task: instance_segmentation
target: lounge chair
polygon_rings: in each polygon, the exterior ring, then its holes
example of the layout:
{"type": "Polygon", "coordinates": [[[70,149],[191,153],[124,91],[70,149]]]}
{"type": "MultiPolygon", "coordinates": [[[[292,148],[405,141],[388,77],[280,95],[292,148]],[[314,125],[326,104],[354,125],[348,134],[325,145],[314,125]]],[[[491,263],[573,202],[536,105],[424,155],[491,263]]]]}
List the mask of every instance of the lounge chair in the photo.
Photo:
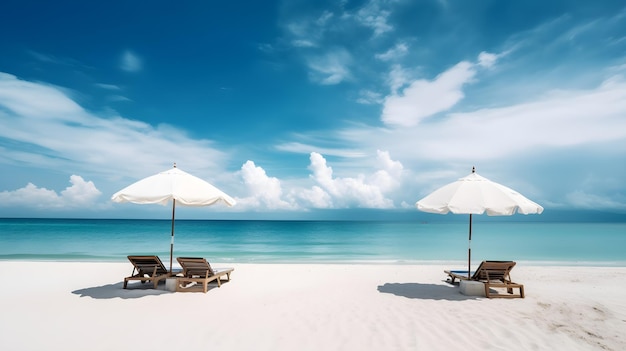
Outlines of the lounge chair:
{"type": "Polygon", "coordinates": [[[194,257],[178,257],[177,260],[184,271],[177,277],[176,291],[193,291],[189,288],[197,283],[201,283],[205,294],[208,290],[208,283],[215,280],[220,288],[222,280],[221,277],[226,276],[226,281],[230,281],[230,275],[234,268],[224,268],[216,269],[212,268],[206,259],[194,257]]]}
{"type": "Polygon", "coordinates": [[[163,264],[158,256],[128,256],[128,260],[133,264],[133,269],[131,276],[124,278],[123,289],[127,288],[128,281],[133,280],[139,280],[142,284],[148,281],[153,282],[155,290],[156,289],[160,281],[172,275],[163,264]]]}
{"type": "MultiPolygon", "coordinates": [[[[489,298],[494,297],[519,297],[524,298],[524,285],[512,282],[510,276],[510,272],[516,264],[516,262],[510,261],[483,261],[479,266],[475,272],[471,272],[469,280],[478,281],[484,283],[485,292],[485,296],[489,298]],[[491,294],[491,288],[506,288],[508,294],[491,294]],[[519,294],[513,294],[513,288],[519,289],[519,294]]],[[[464,280],[468,280],[468,271],[463,271],[444,270],[449,277],[448,282],[454,284],[455,279],[464,280]]]]}

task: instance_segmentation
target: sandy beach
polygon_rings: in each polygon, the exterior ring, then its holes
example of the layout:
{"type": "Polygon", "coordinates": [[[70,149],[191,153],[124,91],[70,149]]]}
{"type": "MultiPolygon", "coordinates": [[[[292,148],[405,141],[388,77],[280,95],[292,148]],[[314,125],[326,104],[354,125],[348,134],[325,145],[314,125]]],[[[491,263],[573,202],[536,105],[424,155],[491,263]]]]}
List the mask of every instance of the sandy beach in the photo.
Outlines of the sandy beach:
{"type": "Polygon", "coordinates": [[[444,265],[344,264],[212,264],[235,268],[231,281],[218,288],[213,282],[208,293],[170,293],[163,284],[156,290],[141,287],[122,290],[122,279],[132,271],[130,263],[27,262],[5,261],[0,263],[3,286],[0,302],[0,349],[10,351],[43,350],[161,350],[207,349],[218,350],[583,350],[626,350],[626,267],[543,267],[518,265],[512,272],[513,279],[525,285],[526,299],[491,299],[461,295],[458,287],[445,283],[444,265]]]}

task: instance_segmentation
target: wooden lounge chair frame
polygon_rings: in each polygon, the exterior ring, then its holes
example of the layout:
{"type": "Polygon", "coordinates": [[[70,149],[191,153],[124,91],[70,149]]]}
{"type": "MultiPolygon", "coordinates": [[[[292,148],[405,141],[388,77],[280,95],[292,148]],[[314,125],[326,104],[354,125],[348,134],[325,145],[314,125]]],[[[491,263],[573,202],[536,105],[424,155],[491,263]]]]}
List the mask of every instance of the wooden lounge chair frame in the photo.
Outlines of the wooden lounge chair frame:
{"type": "Polygon", "coordinates": [[[163,264],[158,256],[150,255],[136,255],[134,256],[128,256],[128,260],[133,264],[133,270],[130,276],[124,278],[123,288],[126,289],[127,285],[130,280],[139,280],[142,284],[146,282],[150,281],[154,284],[154,288],[156,289],[160,281],[172,275],[163,264]]]}
{"type": "Polygon", "coordinates": [[[178,257],[177,260],[183,269],[182,276],[177,277],[176,290],[178,292],[192,291],[188,285],[192,283],[198,283],[202,285],[202,290],[205,294],[208,290],[208,283],[215,280],[220,288],[223,281],[230,281],[230,275],[234,268],[229,268],[213,269],[206,259],[194,257],[178,257]],[[226,276],[225,280],[221,279],[226,276]]]}
{"type": "MultiPolygon", "coordinates": [[[[489,298],[496,297],[500,297],[513,298],[517,297],[524,298],[524,285],[511,281],[510,272],[517,263],[513,261],[482,261],[476,271],[471,275],[470,280],[483,282],[485,290],[485,296],[489,298]],[[491,288],[506,288],[508,294],[491,294],[491,288]],[[519,289],[519,294],[514,294],[513,289],[519,289]]],[[[464,280],[468,280],[468,276],[467,271],[456,271],[446,270],[445,272],[449,277],[448,281],[454,285],[455,279],[464,280]]]]}

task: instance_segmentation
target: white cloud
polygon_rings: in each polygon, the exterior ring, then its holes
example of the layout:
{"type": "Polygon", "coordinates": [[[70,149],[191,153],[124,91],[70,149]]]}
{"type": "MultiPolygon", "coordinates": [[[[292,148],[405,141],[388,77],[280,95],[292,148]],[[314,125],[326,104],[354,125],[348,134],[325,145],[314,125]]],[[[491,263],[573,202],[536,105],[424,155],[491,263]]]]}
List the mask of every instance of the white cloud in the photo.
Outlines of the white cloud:
{"type": "Polygon", "coordinates": [[[220,174],[225,154],[213,148],[213,143],[208,140],[189,138],[184,131],[165,125],[152,126],[143,122],[130,120],[122,117],[100,117],[85,110],[70,98],[64,90],[54,86],[25,81],[8,74],[0,73],[0,137],[11,141],[16,147],[2,155],[5,162],[26,165],[33,164],[41,168],[59,169],[65,167],[91,174],[101,174],[113,178],[139,178],[170,167],[176,161],[182,168],[198,175],[203,173],[220,174]],[[194,155],[204,155],[200,159],[194,155]]]}
{"type": "Polygon", "coordinates": [[[308,64],[311,71],[309,75],[312,81],[325,85],[334,85],[342,82],[350,77],[350,73],[349,66],[353,60],[351,56],[345,49],[338,49],[327,53],[325,55],[312,58],[309,59],[308,64]]]}
{"type": "Polygon", "coordinates": [[[59,116],[56,120],[69,119],[73,119],[75,116],[84,113],[83,109],[76,103],[67,97],[65,93],[58,87],[42,85],[21,80],[12,75],[0,72],[0,105],[5,107],[18,115],[27,115],[34,119],[44,119],[59,116]]]}
{"type": "Polygon", "coordinates": [[[71,175],[70,180],[71,185],[58,194],[53,190],[38,187],[30,182],[23,188],[12,191],[6,191],[0,192],[0,206],[7,207],[26,207],[42,209],[52,209],[56,210],[61,209],[89,208],[96,204],[96,201],[101,194],[92,181],[85,181],[81,176],[75,175],[71,175]]]}
{"type": "Polygon", "coordinates": [[[305,39],[298,39],[292,41],[292,44],[294,47],[307,48],[315,47],[316,45],[313,41],[305,39]]]}
{"type": "Polygon", "coordinates": [[[623,143],[626,138],[626,82],[620,77],[615,77],[594,88],[583,90],[563,90],[549,92],[532,101],[501,107],[481,109],[444,115],[443,118],[404,128],[385,129],[371,126],[356,126],[352,129],[339,131],[335,135],[340,141],[357,149],[367,150],[382,145],[404,163],[409,160],[435,162],[442,160],[449,163],[456,162],[473,162],[511,158],[535,150],[545,150],[545,148],[565,148],[604,143],[621,142],[624,151],[623,143]]]}
{"type": "Polygon", "coordinates": [[[276,148],[278,150],[296,153],[300,153],[309,154],[313,150],[327,155],[338,156],[347,158],[362,157],[367,155],[361,150],[356,149],[340,148],[325,148],[303,143],[297,142],[290,142],[277,145],[276,148]]]}
{"type": "Polygon", "coordinates": [[[300,48],[315,48],[320,46],[320,43],[323,39],[326,32],[331,24],[334,17],[333,13],[329,11],[325,11],[317,18],[301,18],[297,21],[291,22],[285,26],[289,35],[294,38],[289,41],[293,47],[300,48]]]}
{"type": "Polygon", "coordinates": [[[378,151],[377,156],[377,169],[369,177],[362,174],[352,177],[335,177],[332,169],[321,154],[314,152],[310,153],[310,164],[308,168],[311,172],[309,179],[312,184],[306,185],[299,182],[293,183],[285,188],[279,179],[268,176],[263,168],[255,165],[253,161],[247,161],[242,167],[239,173],[247,192],[245,197],[237,198],[239,210],[306,210],[312,208],[324,209],[357,207],[364,208],[390,208],[394,207],[393,201],[384,195],[399,189],[403,176],[403,167],[401,163],[391,159],[388,152],[378,151]]]}
{"type": "Polygon", "coordinates": [[[328,11],[324,11],[322,14],[315,22],[319,27],[323,27],[327,26],[330,21],[334,16],[334,15],[332,12],[328,11]]]}
{"type": "Polygon", "coordinates": [[[463,158],[471,154],[473,158],[490,158],[501,157],[539,147],[563,147],[617,140],[626,138],[626,119],[622,116],[626,115],[626,83],[608,81],[596,89],[584,91],[555,91],[536,101],[498,108],[484,109],[471,112],[452,114],[444,121],[423,127],[419,143],[421,151],[429,148],[429,152],[417,151],[425,157],[463,158]]]}
{"type": "Polygon", "coordinates": [[[365,104],[379,104],[383,102],[383,99],[381,94],[373,91],[367,90],[361,90],[359,93],[359,97],[357,100],[358,103],[365,104]]]}
{"type": "Polygon", "coordinates": [[[378,0],[371,0],[357,12],[356,18],[362,25],[373,28],[375,37],[394,30],[393,26],[388,23],[388,19],[391,13],[389,10],[383,8],[386,2],[378,0]]]}
{"type": "Polygon", "coordinates": [[[390,192],[395,190],[400,186],[403,173],[403,166],[401,162],[392,160],[388,151],[383,151],[377,150],[377,161],[379,164],[381,169],[375,172],[371,177],[371,184],[377,187],[384,193],[390,192]]]}
{"type": "Polygon", "coordinates": [[[277,178],[268,176],[263,168],[256,166],[253,161],[248,160],[241,168],[240,174],[249,196],[242,198],[237,198],[238,206],[244,209],[249,208],[280,209],[295,209],[294,205],[282,199],[283,194],[280,181],[277,178]]]}
{"type": "Polygon", "coordinates": [[[489,68],[493,66],[496,62],[498,58],[498,55],[493,54],[485,52],[481,52],[479,55],[478,60],[478,65],[485,68],[489,68]]]}
{"type": "Polygon", "coordinates": [[[106,90],[119,91],[122,89],[118,86],[113,84],[97,83],[99,84],[95,84],[96,86],[106,90]]]}
{"type": "Polygon", "coordinates": [[[130,72],[139,72],[142,68],[142,61],[136,54],[128,50],[122,53],[120,64],[120,68],[125,71],[130,72]]]}
{"type": "Polygon", "coordinates": [[[328,209],[334,207],[333,200],[330,194],[325,191],[319,186],[315,185],[309,189],[300,189],[295,196],[301,201],[306,208],[328,209]]]}
{"type": "Polygon", "coordinates": [[[407,54],[409,48],[407,44],[402,42],[396,44],[396,45],[385,52],[380,54],[376,54],[375,57],[376,58],[382,61],[391,61],[399,58],[407,54]]]}
{"type": "Polygon", "coordinates": [[[424,119],[439,113],[449,110],[464,98],[463,86],[472,82],[479,68],[492,68],[501,56],[481,51],[475,64],[465,61],[459,63],[438,75],[435,79],[431,80],[420,79],[412,81],[413,74],[399,65],[392,66],[388,80],[391,93],[384,100],[381,119],[386,125],[405,127],[417,125],[424,119]]]}
{"type": "Polygon", "coordinates": [[[425,80],[417,80],[413,82],[399,94],[393,94],[386,97],[381,118],[384,123],[389,125],[406,127],[416,125],[425,118],[449,109],[459,102],[465,96],[461,88],[474,77],[476,72],[473,65],[468,62],[460,62],[431,81],[425,80]]]}
{"type": "Polygon", "coordinates": [[[91,203],[98,197],[101,195],[101,192],[97,189],[92,181],[86,181],[81,177],[77,175],[72,175],[70,178],[70,182],[72,185],[61,192],[61,197],[69,202],[80,206],[91,203]]]}
{"type": "MultiPolygon", "coordinates": [[[[336,208],[345,208],[353,206],[365,208],[391,208],[394,206],[392,200],[385,197],[384,193],[394,187],[393,184],[392,174],[384,170],[384,172],[379,171],[372,177],[368,180],[363,174],[356,177],[334,177],[332,168],[328,166],[323,156],[314,152],[310,156],[310,164],[309,169],[313,172],[310,176],[317,184],[321,190],[325,191],[332,199],[332,205],[336,208]]],[[[392,165],[391,169],[398,167],[395,163],[383,162],[387,166],[392,165]]],[[[385,154],[381,157],[385,160],[385,154]]],[[[327,205],[331,204],[328,200],[327,205]]]]}
{"type": "Polygon", "coordinates": [[[411,72],[410,72],[399,65],[393,65],[388,77],[387,82],[389,86],[392,95],[397,95],[399,89],[406,85],[411,81],[410,77],[412,76],[411,72]]]}

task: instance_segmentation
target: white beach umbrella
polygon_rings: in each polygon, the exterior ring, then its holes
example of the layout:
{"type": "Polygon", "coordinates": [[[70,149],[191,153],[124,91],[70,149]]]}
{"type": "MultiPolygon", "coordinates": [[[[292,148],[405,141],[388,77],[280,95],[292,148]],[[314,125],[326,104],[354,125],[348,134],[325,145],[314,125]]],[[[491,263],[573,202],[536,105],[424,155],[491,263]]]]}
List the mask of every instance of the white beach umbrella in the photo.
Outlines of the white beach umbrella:
{"type": "Polygon", "coordinates": [[[125,202],[129,202],[139,204],[155,204],[166,205],[171,199],[172,203],[172,216],[170,258],[170,272],[172,268],[175,219],[175,211],[176,205],[191,206],[195,207],[212,205],[220,201],[224,202],[227,206],[233,206],[237,203],[233,198],[218,189],[209,183],[201,179],[179,169],[175,165],[172,169],[156,174],[140,180],[117,192],[111,197],[112,201],[120,203],[125,202]]]}
{"type": "Polygon", "coordinates": [[[444,214],[451,212],[455,214],[469,214],[468,274],[469,278],[471,267],[471,247],[472,225],[472,215],[486,213],[490,216],[508,216],[516,213],[525,214],[539,214],[543,213],[543,207],[525,197],[519,193],[507,187],[487,179],[477,174],[474,167],[471,174],[436,190],[416,203],[418,210],[431,213],[444,214]]]}

